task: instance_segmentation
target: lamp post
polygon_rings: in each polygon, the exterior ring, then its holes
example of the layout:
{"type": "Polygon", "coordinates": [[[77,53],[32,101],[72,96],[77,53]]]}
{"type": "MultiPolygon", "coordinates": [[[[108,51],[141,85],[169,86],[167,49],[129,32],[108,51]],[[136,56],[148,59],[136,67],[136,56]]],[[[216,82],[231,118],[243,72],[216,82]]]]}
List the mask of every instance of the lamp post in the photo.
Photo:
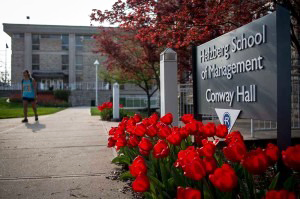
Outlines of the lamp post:
{"type": "Polygon", "coordinates": [[[95,84],[96,90],[95,88],[96,96],[95,105],[98,106],[98,69],[99,61],[96,59],[94,63],[94,64],[96,67],[96,78],[95,82],[96,80],[95,84]]]}

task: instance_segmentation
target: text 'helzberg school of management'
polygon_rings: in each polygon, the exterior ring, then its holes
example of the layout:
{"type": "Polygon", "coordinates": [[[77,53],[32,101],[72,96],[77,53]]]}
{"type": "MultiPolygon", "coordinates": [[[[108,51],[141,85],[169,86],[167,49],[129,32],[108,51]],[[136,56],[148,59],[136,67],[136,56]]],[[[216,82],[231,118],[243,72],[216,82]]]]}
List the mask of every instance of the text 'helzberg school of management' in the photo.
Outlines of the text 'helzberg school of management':
{"type": "MultiPolygon", "coordinates": [[[[204,49],[200,51],[200,63],[202,63],[224,57],[227,61],[230,57],[230,51],[233,53],[257,46],[266,43],[266,35],[267,29],[266,25],[262,25],[261,32],[257,32],[256,34],[245,37],[245,34],[243,33],[240,38],[236,37],[232,37],[231,44],[224,45],[220,47],[216,47],[215,45],[211,48],[204,49]]],[[[214,78],[225,77],[229,80],[233,78],[233,75],[238,74],[254,71],[258,71],[264,69],[263,61],[264,57],[260,54],[258,57],[221,66],[217,66],[216,64],[208,65],[204,68],[206,69],[201,72],[201,78],[205,80],[214,78]]],[[[207,102],[227,102],[231,107],[236,93],[236,102],[257,102],[256,93],[256,85],[253,84],[248,87],[244,86],[237,86],[236,91],[214,92],[210,89],[206,89],[206,98],[207,102]]]]}

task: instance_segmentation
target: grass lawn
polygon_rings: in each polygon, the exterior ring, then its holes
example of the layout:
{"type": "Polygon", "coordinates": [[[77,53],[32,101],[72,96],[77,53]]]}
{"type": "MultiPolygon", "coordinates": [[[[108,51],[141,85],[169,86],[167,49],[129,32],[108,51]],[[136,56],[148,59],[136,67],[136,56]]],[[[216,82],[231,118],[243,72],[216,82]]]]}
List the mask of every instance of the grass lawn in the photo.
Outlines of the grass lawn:
{"type": "Polygon", "coordinates": [[[100,111],[96,108],[98,107],[91,107],[90,111],[92,116],[100,116],[100,111]]]}
{"type": "MultiPolygon", "coordinates": [[[[20,118],[24,117],[23,111],[23,107],[22,103],[9,103],[5,100],[8,98],[0,98],[0,119],[9,118],[20,118]]],[[[38,115],[45,115],[55,113],[59,111],[63,110],[66,108],[54,107],[45,107],[39,106],[37,107],[38,115]]],[[[33,109],[32,111],[31,103],[28,107],[28,116],[34,116],[33,109]]]]}

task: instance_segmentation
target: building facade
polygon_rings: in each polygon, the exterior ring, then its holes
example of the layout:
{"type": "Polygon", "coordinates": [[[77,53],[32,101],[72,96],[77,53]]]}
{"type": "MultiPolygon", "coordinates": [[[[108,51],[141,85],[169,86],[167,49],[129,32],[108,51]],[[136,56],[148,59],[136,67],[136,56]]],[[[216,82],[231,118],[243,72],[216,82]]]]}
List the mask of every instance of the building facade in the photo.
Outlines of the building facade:
{"type": "Polygon", "coordinates": [[[93,53],[93,49],[95,48],[95,42],[92,37],[92,35],[98,33],[100,31],[95,27],[73,26],[39,25],[13,24],[3,24],[4,30],[12,39],[12,61],[11,65],[12,83],[17,83],[21,81],[22,77],[22,71],[26,69],[32,72],[33,76],[40,84],[43,90],[49,87],[59,88],[68,86],[69,87],[74,87],[83,82],[88,82],[95,81],[95,68],[94,63],[97,58],[101,64],[105,57],[102,57],[98,54],[93,53]]]}
{"type": "MultiPolygon", "coordinates": [[[[106,58],[98,54],[94,53],[96,41],[91,37],[95,34],[100,34],[98,27],[86,26],[71,26],[49,25],[13,24],[3,23],[3,30],[11,37],[12,54],[11,61],[11,80],[12,84],[19,84],[22,79],[22,74],[25,69],[29,70],[32,74],[33,78],[38,82],[39,90],[46,90],[67,89],[71,90],[71,96],[70,101],[72,105],[91,105],[91,100],[95,100],[96,68],[94,64],[96,59],[100,62],[98,70],[104,69],[102,63],[106,58]]],[[[121,85],[121,97],[126,98],[137,98],[141,99],[145,97],[144,92],[138,87],[131,85],[121,85]]],[[[110,100],[112,95],[111,86],[106,82],[98,78],[98,87],[99,91],[98,100],[99,103],[110,100]]]]}

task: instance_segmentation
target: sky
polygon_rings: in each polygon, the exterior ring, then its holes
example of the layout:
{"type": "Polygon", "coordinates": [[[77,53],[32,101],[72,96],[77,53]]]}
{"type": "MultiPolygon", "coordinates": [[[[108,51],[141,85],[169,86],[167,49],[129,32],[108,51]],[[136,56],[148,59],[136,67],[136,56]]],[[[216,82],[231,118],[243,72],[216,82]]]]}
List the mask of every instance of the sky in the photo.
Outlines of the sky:
{"type": "MultiPolygon", "coordinates": [[[[69,25],[90,26],[90,20],[89,16],[92,12],[92,9],[109,10],[112,6],[117,0],[47,0],[0,0],[0,22],[1,26],[0,31],[0,71],[4,71],[5,67],[5,56],[6,44],[8,45],[7,54],[7,68],[10,73],[11,59],[11,40],[9,36],[3,31],[3,23],[26,24],[33,24],[56,25],[69,25]],[[28,15],[30,18],[28,21],[26,18],[28,15]]],[[[94,23],[93,25],[99,25],[94,23]]]]}

